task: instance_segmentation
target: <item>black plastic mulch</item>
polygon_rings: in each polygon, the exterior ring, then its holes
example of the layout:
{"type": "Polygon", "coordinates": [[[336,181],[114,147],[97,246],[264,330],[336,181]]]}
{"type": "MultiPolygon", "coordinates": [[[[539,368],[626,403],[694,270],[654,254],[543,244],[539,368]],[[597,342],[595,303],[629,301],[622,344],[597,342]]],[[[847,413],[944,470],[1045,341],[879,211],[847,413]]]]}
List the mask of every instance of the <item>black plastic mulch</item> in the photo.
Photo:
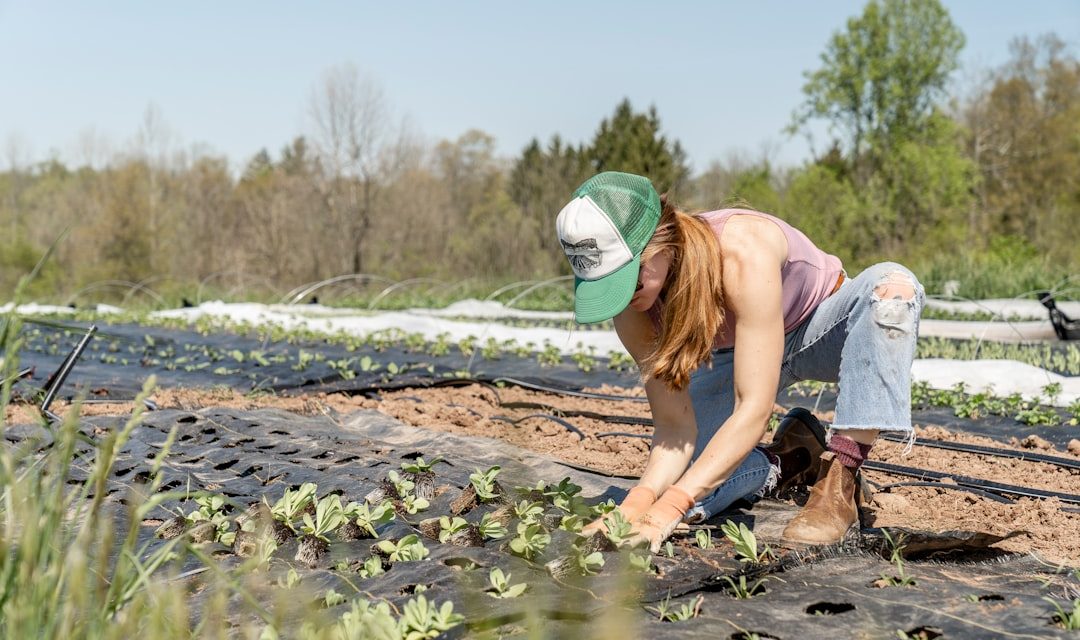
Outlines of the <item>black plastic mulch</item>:
{"type": "MultiPolygon", "coordinates": [[[[555,582],[540,567],[507,554],[501,541],[489,541],[484,547],[463,548],[424,539],[432,554],[421,562],[397,563],[384,575],[370,580],[333,568],[341,560],[358,561],[370,556],[372,541],[333,542],[330,553],[312,570],[293,563],[294,541],[277,550],[267,584],[295,568],[316,595],[332,588],[340,594],[386,599],[400,606],[422,584],[429,599],[455,601],[455,609],[464,613],[470,626],[449,635],[460,637],[480,628],[498,627],[508,636],[539,619],[550,637],[588,636],[589,624],[627,624],[627,637],[736,637],[744,631],[777,638],[896,637],[896,631],[935,630],[950,638],[1027,637],[1067,637],[1050,625],[1050,606],[1040,598],[1056,593],[1042,582],[1055,571],[1026,557],[1004,556],[987,561],[985,552],[953,554],[946,562],[908,560],[907,570],[917,581],[916,587],[874,587],[871,583],[896,569],[869,549],[881,548],[881,540],[860,538],[838,547],[792,556],[755,572],[750,579],[765,578],[765,594],[739,601],[724,591],[724,578],[744,570],[725,543],[708,550],[697,549],[688,535],[678,535],[675,557],[654,556],[661,575],[630,577],[614,569],[618,554],[605,554],[609,564],[599,576],[555,582]],[[527,597],[498,601],[483,594],[489,568],[497,566],[530,585],[527,597]],[[699,618],[685,622],[659,622],[647,610],[671,593],[677,605],[703,597],[699,618]]],[[[344,501],[361,500],[389,471],[418,456],[447,459],[436,467],[438,484],[450,486],[424,513],[382,527],[382,538],[396,538],[412,532],[419,519],[446,514],[474,469],[498,464],[504,469],[498,479],[505,488],[568,477],[583,487],[585,496],[620,498],[628,482],[584,472],[499,441],[415,429],[374,411],[306,417],[274,410],[244,411],[208,408],[194,413],[172,410],[151,412],[121,451],[108,489],[110,503],[139,498],[130,489],[148,478],[151,461],[175,427],[176,439],[165,462],[163,490],[205,490],[228,495],[236,513],[265,495],[272,503],[289,487],[316,481],[320,495],[338,491],[344,501]]],[[[747,513],[731,515],[752,523],[765,542],[791,511],[779,503],[763,502],[747,513]]],[[[49,433],[37,427],[14,427],[5,433],[8,442],[35,438],[47,447],[49,433]]],[[[92,418],[81,427],[88,438],[119,425],[118,419],[92,418]]],[[[555,531],[552,546],[540,562],[551,560],[567,549],[571,535],[555,531]]],[[[150,515],[163,519],[196,505],[171,503],[150,515]]],[[[189,576],[197,607],[205,575],[189,576]]],[[[233,562],[226,547],[212,545],[210,549],[227,563],[233,562]]],[[[328,621],[347,610],[342,606],[324,610],[328,621]]],[[[143,540],[152,540],[153,525],[142,528],[143,540]]],[[[466,515],[475,523],[487,506],[466,515]]],[[[85,478],[78,463],[71,483],[85,478]]]]}

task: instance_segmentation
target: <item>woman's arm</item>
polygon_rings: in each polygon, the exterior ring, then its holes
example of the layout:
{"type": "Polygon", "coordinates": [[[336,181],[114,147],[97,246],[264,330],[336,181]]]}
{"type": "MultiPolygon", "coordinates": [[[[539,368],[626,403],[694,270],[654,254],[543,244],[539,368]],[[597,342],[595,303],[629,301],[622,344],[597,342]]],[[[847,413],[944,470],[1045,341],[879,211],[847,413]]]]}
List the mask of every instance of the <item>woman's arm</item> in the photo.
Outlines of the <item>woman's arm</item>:
{"type": "Polygon", "coordinates": [[[775,400],[784,345],[784,331],[782,311],[781,265],[786,258],[787,241],[776,225],[762,219],[736,216],[729,220],[721,240],[721,248],[725,302],[731,314],[727,321],[735,326],[734,385],[735,400],[733,413],[719,429],[683,476],[666,490],[635,525],[636,539],[648,542],[654,552],[673,530],[696,500],[706,495],[730,476],[761,439],[775,400]]]}
{"type": "Polygon", "coordinates": [[[786,239],[775,225],[762,219],[745,216],[730,219],[722,240],[723,270],[725,302],[734,317],[727,320],[735,325],[734,374],[735,405],[733,413],[710,441],[693,465],[675,485],[697,500],[726,480],[764,435],[775,400],[784,348],[784,329],[782,308],[781,269],[787,250],[786,239]]]}
{"type": "MultiPolygon", "coordinates": [[[[644,385],[653,416],[654,432],[649,457],[639,484],[651,488],[658,497],[683,474],[693,454],[697,430],[691,398],[687,389],[676,391],[669,389],[662,381],[651,378],[644,385]]],[[[639,365],[648,356],[655,333],[650,319],[645,313],[628,308],[614,318],[615,329],[626,349],[639,365]]]]}

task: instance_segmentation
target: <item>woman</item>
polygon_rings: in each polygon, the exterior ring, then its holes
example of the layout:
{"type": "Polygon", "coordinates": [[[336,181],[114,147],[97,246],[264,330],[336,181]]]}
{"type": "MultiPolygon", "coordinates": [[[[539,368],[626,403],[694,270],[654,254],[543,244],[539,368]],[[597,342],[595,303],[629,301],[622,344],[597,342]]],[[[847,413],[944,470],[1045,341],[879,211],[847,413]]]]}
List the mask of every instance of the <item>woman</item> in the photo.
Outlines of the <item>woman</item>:
{"type": "Polygon", "coordinates": [[[732,209],[689,215],[659,197],[646,177],[608,171],[586,181],[557,216],[557,232],[575,274],[575,314],[578,322],[589,323],[612,319],[620,339],[641,369],[656,428],[644,474],[619,507],[638,533],[655,551],[681,520],[705,520],[740,498],[761,494],[779,479],[781,487],[803,479],[813,486],[808,502],[786,527],[783,538],[791,543],[826,544],[840,540],[857,519],[856,474],[880,429],[910,434],[910,372],[923,296],[922,286],[908,269],[893,263],[878,264],[847,280],[838,258],[822,252],[800,232],[777,218],[755,211],[732,209]],[[770,447],[759,447],[779,389],[803,379],[840,382],[829,449],[810,414],[789,416],[770,447]]]}

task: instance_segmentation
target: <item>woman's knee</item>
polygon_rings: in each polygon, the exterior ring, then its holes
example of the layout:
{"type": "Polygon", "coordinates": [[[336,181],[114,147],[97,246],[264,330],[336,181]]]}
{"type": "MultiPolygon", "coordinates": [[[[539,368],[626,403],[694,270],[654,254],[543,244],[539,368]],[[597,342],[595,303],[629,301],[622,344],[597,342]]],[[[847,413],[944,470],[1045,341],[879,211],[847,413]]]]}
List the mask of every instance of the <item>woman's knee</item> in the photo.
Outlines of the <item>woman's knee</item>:
{"type": "Polygon", "coordinates": [[[896,299],[921,301],[924,296],[923,287],[913,272],[903,265],[893,262],[882,262],[867,268],[863,274],[868,283],[872,285],[875,298],[881,300],[889,300],[896,299]]]}
{"type": "Polygon", "coordinates": [[[869,319],[890,338],[898,338],[915,335],[919,317],[925,296],[923,288],[916,276],[907,268],[897,263],[887,262],[877,264],[867,269],[866,273],[868,282],[871,287],[869,319]]]}

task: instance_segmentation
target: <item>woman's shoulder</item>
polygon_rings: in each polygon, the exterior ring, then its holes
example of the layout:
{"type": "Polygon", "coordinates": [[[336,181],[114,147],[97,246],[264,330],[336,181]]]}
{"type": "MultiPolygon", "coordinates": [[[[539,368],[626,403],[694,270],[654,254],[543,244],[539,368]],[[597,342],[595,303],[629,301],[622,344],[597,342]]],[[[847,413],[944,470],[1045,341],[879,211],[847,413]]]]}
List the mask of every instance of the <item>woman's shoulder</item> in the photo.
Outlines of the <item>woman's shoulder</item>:
{"type": "Polygon", "coordinates": [[[754,256],[771,253],[781,256],[786,256],[788,243],[787,234],[780,220],[771,215],[749,210],[725,210],[730,213],[726,216],[725,223],[718,236],[722,255],[736,259],[742,256],[754,256]]]}

